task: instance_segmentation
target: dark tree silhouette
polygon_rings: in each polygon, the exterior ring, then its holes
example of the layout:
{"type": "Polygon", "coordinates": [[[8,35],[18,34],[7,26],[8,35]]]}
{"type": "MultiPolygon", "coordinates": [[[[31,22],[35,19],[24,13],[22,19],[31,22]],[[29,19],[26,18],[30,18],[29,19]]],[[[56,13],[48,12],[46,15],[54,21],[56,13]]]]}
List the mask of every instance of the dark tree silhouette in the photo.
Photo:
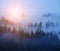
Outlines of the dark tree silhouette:
{"type": "Polygon", "coordinates": [[[24,38],[24,34],[25,34],[23,29],[18,31],[19,33],[20,38],[24,38]]]}
{"type": "Polygon", "coordinates": [[[32,30],[31,33],[31,38],[34,38],[34,34],[32,30]]]}
{"type": "Polygon", "coordinates": [[[59,40],[57,35],[55,33],[54,38],[55,40],[59,40]]]}
{"type": "Polygon", "coordinates": [[[11,29],[9,27],[7,31],[10,32],[11,32],[11,29]]]}
{"type": "Polygon", "coordinates": [[[37,23],[36,22],[34,26],[37,27],[37,23]]]}
{"type": "Polygon", "coordinates": [[[47,22],[46,25],[47,29],[50,25],[49,22],[47,22]]]}
{"type": "Polygon", "coordinates": [[[4,32],[3,31],[3,27],[1,25],[0,27],[0,33],[4,32]]]}
{"type": "Polygon", "coordinates": [[[7,27],[6,24],[3,28],[3,31],[7,31],[7,27]]]}
{"type": "Polygon", "coordinates": [[[17,28],[13,27],[12,33],[17,33],[16,29],[17,28]]]}

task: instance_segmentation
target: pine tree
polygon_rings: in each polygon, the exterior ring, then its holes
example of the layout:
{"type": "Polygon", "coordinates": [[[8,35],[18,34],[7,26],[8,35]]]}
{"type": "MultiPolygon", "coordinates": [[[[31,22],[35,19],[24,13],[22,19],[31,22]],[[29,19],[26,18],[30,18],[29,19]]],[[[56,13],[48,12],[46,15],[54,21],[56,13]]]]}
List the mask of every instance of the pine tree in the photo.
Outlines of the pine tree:
{"type": "Polygon", "coordinates": [[[12,33],[17,33],[16,29],[17,28],[13,27],[12,33]]]}
{"type": "Polygon", "coordinates": [[[11,30],[12,29],[8,28],[8,32],[11,32],[11,30]]]}
{"type": "Polygon", "coordinates": [[[46,24],[47,29],[49,26],[50,26],[48,21],[46,24]]]}
{"type": "Polygon", "coordinates": [[[3,31],[7,31],[7,27],[6,24],[3,28],[3,31]]]}
{"type": "Polygon", "coordinates": [[[31,33],[31,37],[34,38],[34,34],[32,30],[31,33]]]}

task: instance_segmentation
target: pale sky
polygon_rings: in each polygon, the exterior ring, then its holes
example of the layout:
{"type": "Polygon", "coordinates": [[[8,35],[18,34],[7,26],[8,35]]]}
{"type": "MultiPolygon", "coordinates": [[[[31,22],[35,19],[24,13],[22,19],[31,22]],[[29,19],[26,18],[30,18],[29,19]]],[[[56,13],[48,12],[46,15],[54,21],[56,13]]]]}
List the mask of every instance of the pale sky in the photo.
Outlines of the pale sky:
{"type": "MultiPolygon", "coordinates": [[[[50,13],[48,12],[55,13],[60,13],[60,0],[0,0],[0,15],[5,15],[5,12],[8,12],[6,11],[10,6],[11,8],[11,5],[18,5],[22,8],[19,10],[23,9],[24,11],[24,13],[25,11],[27,15],[34,15],[42,13],[50,13]]],[[[16,6],[14,6],[14,7],[15,7],[16,6]]]]}

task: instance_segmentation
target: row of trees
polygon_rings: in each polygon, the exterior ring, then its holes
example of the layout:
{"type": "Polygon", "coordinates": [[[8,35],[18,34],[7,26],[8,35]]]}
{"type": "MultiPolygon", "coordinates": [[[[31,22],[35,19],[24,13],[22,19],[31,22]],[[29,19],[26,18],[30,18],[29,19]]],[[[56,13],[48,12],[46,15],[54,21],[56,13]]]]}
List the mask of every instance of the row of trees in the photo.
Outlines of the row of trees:
{"type": "MultiPolygon", "coordinates": [[[[55,27],[59,25],[57,24],[59,23],[49,22],[50,21],[46,22],[44,26],[47,28],[51,27],[55,27]]],[[[31,27],[43,27],[43,23],[40,21],[39,25],[38,23],[32,24],[34,23],[28,23],[28,26],[31,27]]]]}
{"type": "MultiPolygon", "coordinates": [[[[41,21],[40,21],[39,25],[38,23],[32,24],[34,23],[28,23],[28,26],[31,27],[42,27],[43,25],[41,21]]],[[[50,22],[46,22],[45,24],[46,28],[51,27],[49,26],[55,27],[53,26],[58,26],[58,23],[50,22]]],[[[14,23],[3,17],[2,16],[2,20],[1,21],[7,24],[13,25],[11,24],[17,25],[18,24],[17,23],[14,23]]],[[[19,22],[18,25],[20,25],[20,24],[19,22]]]]}
{"type": "MultiPolygon", "coordinates": [[[[43,29],[41,29],[43,25],[42,26],[42,22],[38,23],[40,24],[35,23],[34,25],[31,23],[28,24],[29,27],[33,27],[34,26],[38,27],[36,32],[35,33],[32,31],[31,30],[31,34],[26,32],[25,33],[23,29],[18,31],[17,31],[15,27],[14,26],[12,32],[10,27],[9,29],[7,26],[2,26],[4,27],[0,26],[0,33],[3,32],[9,32],[13,34],[17,34],[21,37],[33,37],[31,38],[36,37],[42,37],[47,35],[47,36],[51,35],[49,36],[53,36],[53,33],[52,32],[48,33],[46,33],[43,31],[41,30],[43,29]]],[[[47,22],[46,25],[47,29],[50,25],[54,26],[54,23],[47,22]]],[[[2,22],[9,23],[10,24],[8,20],[3,17],[2,18],[2,22]]],[[[57,37],[56,34],[55,36],[57,37]]]]}
{"type": "Polygon", "coordinates": [[[5,27],[7,26],[1,27],[0,25],[0,35],[2,31],[3,32],[8,32],[14,34],[19,35],[20,38],[35,38],[47,36],[48,37],[55,37],[53,38],[58,39],[57,35],[55,34],[54,36],[52,32],[48,33],[50,32],[46,33],[42,30],[41,30],[39,27],[35,33],[32,31],[31,30],[31,34],[27,32],[26,33],[23,29],[18,31],[17,31],[15,27],[14,27],[12,31],[10,30],[12,29],[5,27]]]}
{"type": "Polygon", "coordinates": [[[13,25],[17,25],[19,23],[14,23],[13,21],[9,21],[7,18],[3,17],[2,18],[0,21],[5,24],[6,24],[10,25],[8,24],[13,25]]]}

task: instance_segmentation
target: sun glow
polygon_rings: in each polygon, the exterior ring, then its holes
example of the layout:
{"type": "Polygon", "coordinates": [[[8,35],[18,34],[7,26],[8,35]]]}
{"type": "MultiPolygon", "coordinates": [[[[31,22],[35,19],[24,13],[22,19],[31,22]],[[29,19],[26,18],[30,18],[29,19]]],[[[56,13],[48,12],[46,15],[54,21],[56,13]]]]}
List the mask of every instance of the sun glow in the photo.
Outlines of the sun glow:
{"type": "Polygon", "coordinates": [[[18,12],[19,11],[15,10],[12,12],[13,16],[18,16],[18,12]]]}
{"type": "Polygon", "coordinates": [[[6,12],[7,16],[8,19],[13,21],[14,22],[20,22],[18,21],[22,22],[25,18],[24,17],[25,13],[24,9],[21,9],[23,8],[17,5],[17,6],[12,5],[14,6],[12,6],[7,9],[7,14],[6,12]]]}

